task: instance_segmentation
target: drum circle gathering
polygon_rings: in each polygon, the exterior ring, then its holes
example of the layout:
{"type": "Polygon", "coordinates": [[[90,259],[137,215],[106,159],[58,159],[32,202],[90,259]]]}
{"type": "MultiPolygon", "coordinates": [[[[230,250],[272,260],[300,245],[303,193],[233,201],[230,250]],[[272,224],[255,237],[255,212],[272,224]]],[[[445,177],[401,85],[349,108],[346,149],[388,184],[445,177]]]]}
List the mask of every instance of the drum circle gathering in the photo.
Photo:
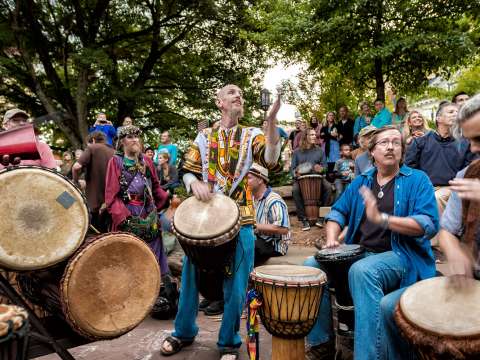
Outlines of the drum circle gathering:
{"type": "Polygon", "coordinates": [[[436,130],[414,128],[419,113],[411,110],[402,124],[392,115],[385,120],[384,100],[376,99],[377,116],[352,122],[344,105],[338,112],[344,120],[334,123],[336,113],[329,112],[322,127],[314,116],[308,126],[300,121],[287,137],[276,123],[283,96],[280,88],[261,128],[241,125],[245,103],[243,90],[231,83],[218,90],[214,101],[222,118],[211,126],[203,122],[177,165],[177,147],[169,142],[168,130],[162,134],[162,144],[157,151],[142,144],[142,130],[128,117],[117,130],[102,112],[89,133],[87,147],[67,171],[58,171],[51,148],[38,138],[28,113],[18,108],[4,113],[0,135],[0,264],[3,274],[27,302],[0,304],[0,359],[26,359],[29,334],[37,322],[38,310],[60,318],[80,336],[91,341],[114,339],[132,330],[148,316],[173,322],[173,330],[161,340],[160,355],[168,357],[199,341],[198,311],[211,315],[222,314],[217,341],[219,360],[240,359],[243,342],[250,360],[260,359],[260,347],[268,341],[260,333],[260,323],[271,336],[271,359],[480,359],[480,290],[478,261],[480,192],[480,93],[463,102],[442,102],[436,114],[436,130]],[[291,240],[290,222],[286,202],[269,185],[271,177],[283,169],[282,153],[289,148],[294,149],[291,159],[292,195],[301,231],[322,227],[326,237],[316,243],[317,250],[295,265],[283,260],[291,240]],[[173,238],[184,253],[178,278],[169,267],[167,242],[173,238]],[[188,195],[178,198],[177,187],[184,187],[188,195]],[[451,133],[456,126],[462,131],[458,139],[451,133]],[[242,322],[247,330],[243,339],[239,332],[242,322]]]}

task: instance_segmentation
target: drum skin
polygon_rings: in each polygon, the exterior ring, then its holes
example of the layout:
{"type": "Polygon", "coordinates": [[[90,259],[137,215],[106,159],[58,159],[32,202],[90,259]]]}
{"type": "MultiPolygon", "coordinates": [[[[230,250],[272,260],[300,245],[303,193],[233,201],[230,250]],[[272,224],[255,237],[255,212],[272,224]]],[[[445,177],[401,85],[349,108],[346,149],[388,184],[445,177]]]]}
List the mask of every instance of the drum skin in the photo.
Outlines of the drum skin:
{"type": "Polygon", "coordinates": [[[119,336],[129,331],[139,324],[150,312],[158,296],[160,287],[160,270],[155,256],[146,243],[130,234],[126,233],[112,233],[99,236],[78,251],[69,261],[60,284],[60,290],[63,311],[68,321],[77,332],[86,337],[93,339],[106,339],[119,336]]]}
{"type": "Polygon", "coordinates": [[[480,296],[480,281],[468,278],[463,278],[463,287],[458,287],[450,277],[437,277],[418,282],[410,287],[403,293],[395,310],[395,320],[403,336],[413,345],[421,359],[473,359],[480,359],[480,304],[478,300],[480,296]]]}
{"type": "Polygon", "coordinates": [[[298,176],[298,181],[302,195],[303,201],[304,201],[305,213],[308,221],[314,221],[318,219],[319,215],[319,206],[321,198],[321,184],[323,177],[322,175],[314,174],[298,176]]]}
{"type": "Polygon", "coordinates": [[[274,336],[287,339],[301,339],[307,335],[313,327],[317,317],[322,296],[323,287],[326,282],[326,276],[321,270],[310,267],[287,265],[266,265],[255,268],[251,275],[255,289],[262,295],[263,303],[259,310],[260,316],[265,327],[274,336]]]}
{"type": "Polygon", "coordinates": [[[84,241],[89,225],[89,214],[85,199],[79,190],[65,177],[51,170],[32,166],[22,166],[0,171],[0,227],[2,236],[0,238],[0,266],[16,271],[42,269],[63,261],[72,255],[84,241]]]}

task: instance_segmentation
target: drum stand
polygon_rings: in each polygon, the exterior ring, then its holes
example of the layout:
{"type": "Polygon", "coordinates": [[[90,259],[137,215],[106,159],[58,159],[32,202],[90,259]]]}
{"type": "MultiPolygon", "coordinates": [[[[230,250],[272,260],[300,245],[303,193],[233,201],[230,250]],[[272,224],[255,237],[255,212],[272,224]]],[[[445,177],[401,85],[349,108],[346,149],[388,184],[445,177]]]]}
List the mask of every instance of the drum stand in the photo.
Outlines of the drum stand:
{"type": "Polygon", "coordinates": [[[21,306],[27,310],[29,315],[29,321],[32,327],[36,329],[39,332],[30,332],[29,336],[36,339],[41,342],[48,344],[62,360],[75,360],[73,356],[69,353],[67,349],[57,342],[49,333],[35,314],[29,306],[25,302],[15,289],[11,285],[7,279],[5,278],[3,274],[0,274],[0,290],[16,305],[21,306]]]}

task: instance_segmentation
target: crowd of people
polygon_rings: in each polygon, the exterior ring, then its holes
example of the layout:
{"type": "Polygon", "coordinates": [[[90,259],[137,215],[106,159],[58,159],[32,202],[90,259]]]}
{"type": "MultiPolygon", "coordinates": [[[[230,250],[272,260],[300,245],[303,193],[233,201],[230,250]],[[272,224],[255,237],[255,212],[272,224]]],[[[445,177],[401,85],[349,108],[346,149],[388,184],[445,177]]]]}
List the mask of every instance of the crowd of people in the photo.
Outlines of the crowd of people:
{"type": "MultiPolygon", "coordinates": [[[[128,116],[117,130],[102,112],[88,134],[88,144],[82,153],[64,152],[60,167],[47,144],[38,140],[39,160],[20,160],[3,155],[0,167],[14,164],[35,165],[57,170],[85,190],[93,227],[100,232],[121,230],[131,232],[146,241],[156,256],[161,268],[163,282],[173,286],[161,233],[170,231],[171,219],[164,211],[175,196],[173,190],[182,185],[200,201],[209,201],[214,193],[222,193],[234,199],[240,208],[241,227],[234,259],[237,270],[223,281],[224,301],[216,305],[224,313],[217,342],[222,360],[236,359],[241,342],[239,330],[249,275],[253,268],[272,257],[286,255],[291,236],[287,204],[269,185],[269,175],[281,169],[281,151],[286,147],[292,150],[290,170],[293,180],[292,192],[298,219],[306,232],[313,225],[326,228],[326,248],[335,248],[341,243],[364,245],[367,256],[353,265],[349,273],[350,290],[355,306],[355,359],[408,359],[413,350],[402,338],[393,319],[393,311],[403,291],[416,282],[436,275],[433,245],[444,253],[454,273],[469,276],[476,273],[480,200],[480,162],[475,161],[480,149],[480,94],[470,98],[463,92],[440,104],[435,117],[435,128],[431,129],[419,111],[409,110],[405,98],[398,99],[392,114],[380,98],[374,102],[375,116],[366,101],[361,104],[359,117],[352,119],[346,106],[328,113],[321,124],[315,115],[307,122],[299,119],[289,135],[276,125],[276,116],[281,104],[281,93],[276,99],[261,129],[238,125],[243,115],[244,102],[242,90],[236,85],[227,85],[218,91],[216,103],[222,118],[212,127],[201,128],[180,162],[177,145],[171,143],[168,131],[163,131],[158,149],[141,144],[141,131],[128,116]],[[332,206],[327,218],[306,219],[305,196],[300,185],[303,175],[321,175],[318,185],[322,191],[316,205],[332,206]],[[461,246],[462,238],[468,250],[461,246]]],[[[199,293],[196,281],[196,265],[184,257],[179,300],[168,298],[160,296],[161,301],[170,303],[169,311],[176,314],[173,333],[162,342],[161,354],[170,356],[192,343],[199,331],[195,321],[199,306],[199,293]]],[[[325,291],[320,307],[318,320],[308,338],[312,359],[331,359],[335,350],[329,294],[325,291]]],[[[29,115],[20,109],[6,111],[2,126],[6,130],[27,124],[29,115]]],[[[305,260],[306,266],[320,267],[313,257],[305,260]]]]}

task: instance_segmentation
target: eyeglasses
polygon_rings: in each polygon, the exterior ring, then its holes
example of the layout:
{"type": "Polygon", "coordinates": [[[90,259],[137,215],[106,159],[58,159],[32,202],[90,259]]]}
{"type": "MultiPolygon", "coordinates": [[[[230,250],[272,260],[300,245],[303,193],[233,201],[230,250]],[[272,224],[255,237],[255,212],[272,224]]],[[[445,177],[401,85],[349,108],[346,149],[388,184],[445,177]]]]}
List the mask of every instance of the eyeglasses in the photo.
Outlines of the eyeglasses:
{"type": "Polygon", "coordinates": [[[402,141],[397,139],[394,140],[384,139],[375,143],[375,145],[377,145],[380,147],[386,148],[389,144],[392,144],[392,146],[397,148],[402,146],[402,141]]]}

